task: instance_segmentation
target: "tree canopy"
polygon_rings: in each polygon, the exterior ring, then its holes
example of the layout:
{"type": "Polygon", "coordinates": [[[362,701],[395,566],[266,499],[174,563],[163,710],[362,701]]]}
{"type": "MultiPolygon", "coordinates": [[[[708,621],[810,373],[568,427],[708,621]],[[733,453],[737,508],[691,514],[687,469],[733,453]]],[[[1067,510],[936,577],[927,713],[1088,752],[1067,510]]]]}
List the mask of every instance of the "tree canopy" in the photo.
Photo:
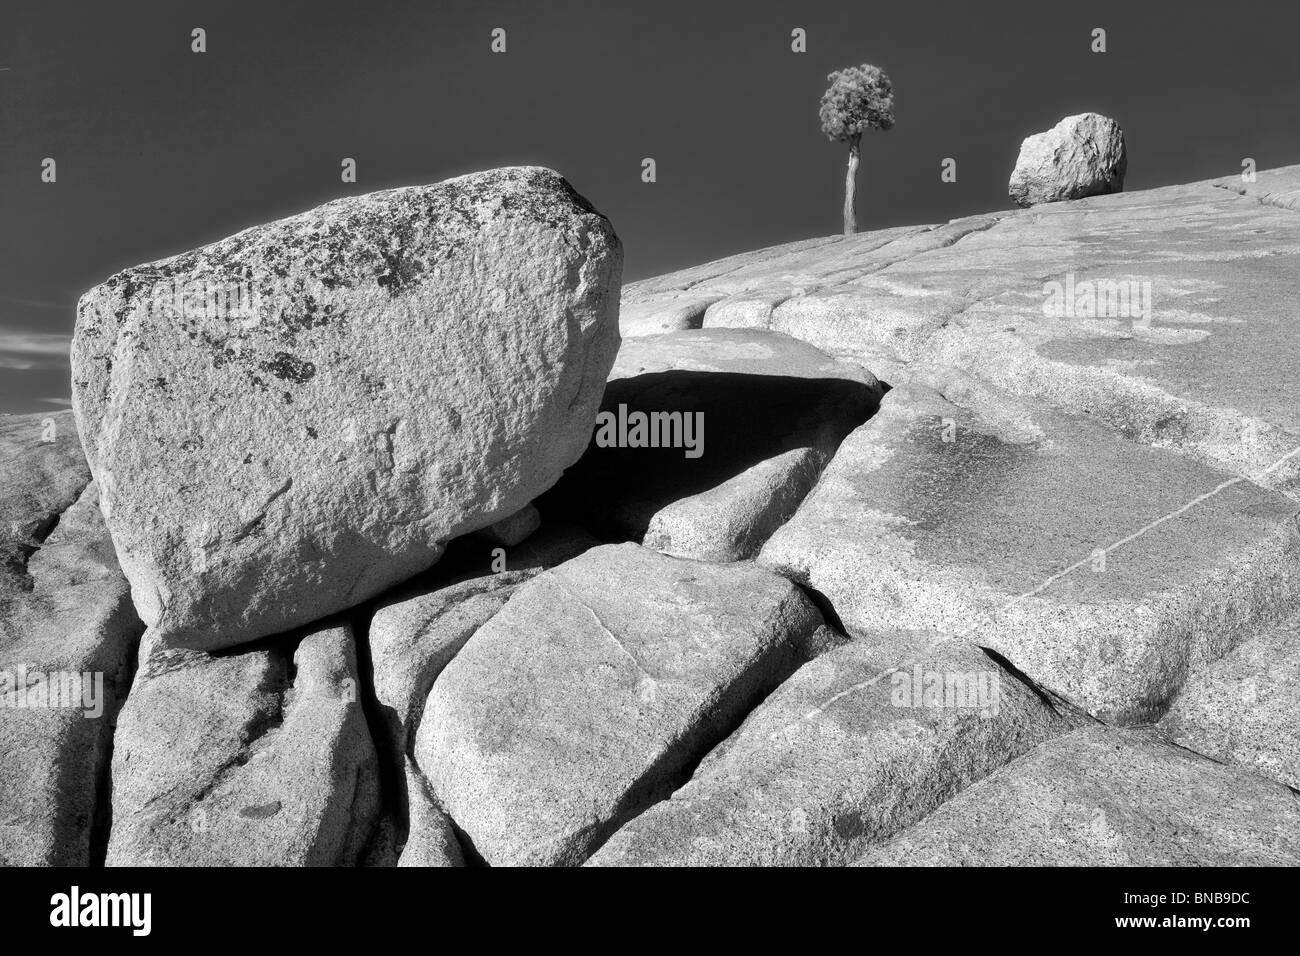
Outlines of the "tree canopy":
{"type": "Polygon", "coordinates": [[[867,64],[833,72],[827,76],[830,86],[823,95],[819,111],[822,131],[832,140],[849,141],[859,136],[868,129],[889,130],[894,124],[894,101],[892,85],[887,75],[880,68],[867,64]]]}

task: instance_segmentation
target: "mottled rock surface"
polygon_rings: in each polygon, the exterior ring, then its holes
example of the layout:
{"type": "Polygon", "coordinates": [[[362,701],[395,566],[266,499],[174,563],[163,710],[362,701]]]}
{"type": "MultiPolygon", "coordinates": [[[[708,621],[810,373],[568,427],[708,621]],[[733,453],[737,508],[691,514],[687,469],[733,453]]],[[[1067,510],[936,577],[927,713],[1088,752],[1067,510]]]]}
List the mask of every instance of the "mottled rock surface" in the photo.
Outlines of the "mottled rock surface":
{"type": "Polygon", "coordinates": [[[107,771],[115,718],[131,684],[132,659],[142,627],[130,603],[127,584],[118,567],[99,511],[95,485],[91,482],[68,508],[55,516],[58,522],[46,535],[19,574],[0,570],[0,588],[6,596],[0,614],[0,865],[87,866],[101,852],[107,802],[107,771]]]}
{"type": "Polygon", "coordinates": [[[1089,727],[1049,741],[953,799],[909,831],[862,856],[863,865],[1062,866],[1294,866],[1300,864],[1300,799],[1290,790],[1274,782],[1184,751],[1138,732],[1089,727]]]}
{"type": "Polygon", "coordinates": [[[19,591],[26,590],[30,584],[24,573],[27,558],[56,523],[59,515],[71,507],[91,479],[77,435],[75,422],[70,411],[46,415],[0,416],[0,582],[0,614],[19,591]]]}
{"type": "Polygon", "coordinates": [[[611,225],[551,170],[523,166],[343,199],[294,217],[254,228],[196,251],[124,271],[82,297],[73,347],[74,408],[111,532],[141,618],[174,643],[208,651],[283,632],[361,602],[432,565],[447,540],[509,517],[550,486],[583,451],[619,341],[617,314],[622,252],[611,225]],[[205,308],[184,298],[194,287],[240,292],[205,308]]]}
{"type": "Polygon", "coordinates": [[[0,866],[85,866],[101,854],[107,796],[106,779],[113,721],[131,682],[131,663],[142,626],[135,614],[98,507],[98,496],[79,444],[71,413],[0,417],[0,866]]]}
{"type": "Polygon", "coordinates": [[[1129,442],[1091,421],[1049,410],[986,403],[982,415],[948,401],[933,389],[911,384],[888,392],[877,415],[848,438],[800,510],[765,544],[758,561],[810,586],[828,599],[851,634],[886,637],[899,632],[944,632],[997,650],[1039,685],[1096,716],[1123,724],[1160,716],[1188,673],[1226,651],[1294,606],[1300,596],[1300,532],[1293,500],[1247,482],[1230,480],[1182,455],[1129,442]]]}
{"type": "Polygon", "coordinates": [[[835,865],[853,861],[869,845],[892,835],[1004,763],[1070,726],[1035,694],[973,646],[915,635],[887,641],[855,640],[827,652],[798,671],[750,714],[741,728],[703,761],[689,783],[627,824],[589,861],[589,865],[654,866],[709,865],[835,865]]]}
{"type": "Polygon", "coordinates": [[[1127,166],[1127,157],[1123,131],[1115,121],[1095,113],[1086,113],[1066,117],[1049,130],[1029,136],[1023,142],[1009,183],[1008,194],[1018,205],[1023,206],[1122,192],[1127,166]]]}
{"type": "Polygon", "coordinates": [[[405,782],[409,807],[409,833],[397,862],[398,867],[461,867],[465,865],[464,857],[450,819],[435,802],[423,777],[408,758],[405,762],[405,782]]]}
{"type": "Polygon", "coordinates": [[[1215,759],[1234,763],[1300,790],[1300,618],[1294,617],[1249,639],[1222,658],[1190,678],[1161,725],[1173,742],[1215,759]]]}
{"type": "Polygon", "coordinates": [[[324,625],[301,634],[218,654],[169,647],[152,632],[145,634],[136,682],[121,714],[112,765],[113,822],[107,860],[109,865],[157,865],[320,866],[357,864],[367,844],[379,807],[377,759],[362,709],[353,635],[349,627],[324,625]]]}
{"type": "Polygon", "coordinates": [[[395,756],[408,754],[434,680],[479,627],[501,609],[518,586],[546,568],[565,562],[600,542],[580,529],[560,522],[550,522],[538,534],[494,557],[489,548],[468,539],[460,542],[444,564],[379,601],[370,620],[368,635],[374,694],[387,727],[389,747],[395,756]],[[491,570],[499,560],[499,570],[491,570]]]}
{"type": "Polygon", "coordinates": [[[830,353],[854,357],[893,386],[910,380],[928,365],[956,367],[1024,398],[1086,414],[1137,442],[1172,448],[1300,499],[1300,454],[1285,458],[1300,445],[1300,409],[1294,401],[1295,276],[1300,273],[1300,220],[1289,198],[1300,194],[1300,166],[1259,172],[1252,184],[1235,175],[1223,179],[1044,205],[1029,210],[968,217],[940,226],[917,226],[811,240],[751,252],[628,285],[624,302],[665,308],[682,297],[723,296],[711,309],[720,315],[729,297],[770,296],[775,302],[767,327],[800,337],[830,353]]]}
{"type": "Polygon", "coordinates": [[[753,566],[708,564],[671,558],[631,545],[598,547],[523,584],[502,609],[474,635],[435,681],[416,741],[415,755],[434,795],[464,834],[466,850],[492,864],[580,864],[620,823],[675,789],[692,763],[723,739],[755,704],[830,638],[809,600],[789,582],[753,566]]]}

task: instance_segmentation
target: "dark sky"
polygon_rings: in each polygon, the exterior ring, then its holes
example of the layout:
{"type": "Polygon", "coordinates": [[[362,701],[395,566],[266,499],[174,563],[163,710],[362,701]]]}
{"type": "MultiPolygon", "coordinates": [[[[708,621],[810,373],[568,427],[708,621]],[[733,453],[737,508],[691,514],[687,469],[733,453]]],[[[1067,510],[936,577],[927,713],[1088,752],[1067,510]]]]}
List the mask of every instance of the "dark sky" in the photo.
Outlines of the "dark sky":
{"type": "Polygon", "coordinates": [[[1300,162],[1300,58],[1294,53],[1300,5],[1293,2],[959,2],[580,0],[368,0],[364,2],[2,1],[0,55],[0,411],[50,410],[67,395],[66,343],[79,293],[123,267],[163,257],[349,193],[430,181],[499,164],[542,164],[558,169],[612,221],[626,244],[629,281],[739,251],[838,231],[845,150],[819,134],[816,110],[829,70],[866,61],[886,69],[896,89],[897,126],[863,141],[859,228],[937,221],[1008,206],[1006,185],[1021,139],[1071,113],[1094,110],[1117,118],[1127,134],[1130,189],[1232,174],[1249,155],[1263,168],[1300,162]],[[359,183],[340,183],[341,158],[357,159],[359,183]],[[190,53],[190,30],[207,29],[208,53],[190,53]],[[1106,28],[1108,53],[1089,51],[1092,28],[1106,28]],[[57,183],[40,183],[41,159],[57,159],[57,183]],[[507,53],[488,50],[493,27],[507,29],[507,53]],[[808,53],[790,52],[792,28],[807,30],[808,53]],[[658,182],[641,183],[642,158],[657,160],[658,182]],[[956,158],[958,181],[940,182],[943,158],[956,158]]]}

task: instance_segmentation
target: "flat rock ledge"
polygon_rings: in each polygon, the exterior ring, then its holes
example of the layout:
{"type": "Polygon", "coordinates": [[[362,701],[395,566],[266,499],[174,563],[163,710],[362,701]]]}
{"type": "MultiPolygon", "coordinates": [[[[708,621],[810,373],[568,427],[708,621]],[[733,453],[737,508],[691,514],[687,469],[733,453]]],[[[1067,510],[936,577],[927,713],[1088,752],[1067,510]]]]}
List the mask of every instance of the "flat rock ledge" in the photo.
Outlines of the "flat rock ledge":
{"type": "Polygon", "coordinates": [[[860,865],[1063,866],[1096,865],[1135,866],[1294,866],[1300,863],[1300,799],[1288,788],[1178,748],[1140,732],[1093,727],[1054,739],[959,795],[902,836],[862,856],[860,865]]]}

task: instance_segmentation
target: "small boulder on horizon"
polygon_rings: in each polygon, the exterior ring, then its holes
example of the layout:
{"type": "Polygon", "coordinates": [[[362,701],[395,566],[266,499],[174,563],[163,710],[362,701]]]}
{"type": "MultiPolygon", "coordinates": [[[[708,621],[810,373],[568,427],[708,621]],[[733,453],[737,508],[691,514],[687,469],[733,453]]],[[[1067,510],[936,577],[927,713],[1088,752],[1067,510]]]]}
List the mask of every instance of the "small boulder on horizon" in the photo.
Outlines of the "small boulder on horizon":
{"type": "Polygon", "coordinates": [[[1096,113],[1085,113],[1066,117],[1049,130],[1029,136],[1023,141],[1008,187],[1009,196],[1021,207],[1051,202],[1122,192],[1127,165],[1126,149],[1123,131],[1115,121],[1096,113]]]}

